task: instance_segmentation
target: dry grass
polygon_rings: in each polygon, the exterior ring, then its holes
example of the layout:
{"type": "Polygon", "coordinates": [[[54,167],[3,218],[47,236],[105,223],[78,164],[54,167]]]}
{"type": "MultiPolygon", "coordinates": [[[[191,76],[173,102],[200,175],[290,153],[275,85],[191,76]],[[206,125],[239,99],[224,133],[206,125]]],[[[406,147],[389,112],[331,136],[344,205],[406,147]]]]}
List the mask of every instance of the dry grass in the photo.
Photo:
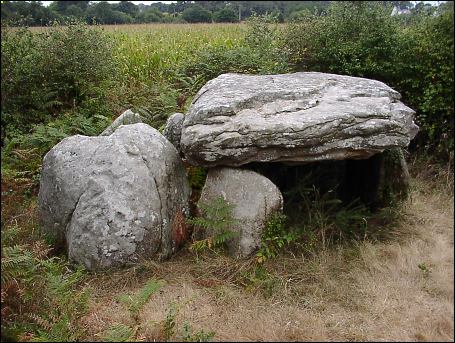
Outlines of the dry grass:
{"type": "Polygon", "coordinates": [[[223,256],[208,256],[198,260],[184,251],[166,263],[144,263],[139,268],[113,273],[105,273],[92,278],[89,284],[93,290],[91,310],[83,320],[87,327],[88,339],[100,340],[99,333],[115,323],[123,323],[137,327],[137,338],[148,341],[163,340],[162,325],[172,304],[177,305],[176,325],[173,339],[181,340],[183,323],[188,322],[194,330],[215,331],[214,341],[330,341],[334,340],[421,341],[453,341],[454,337],[453,211],[453,190],[435,191],[435,184],[420,176],[413,179],[412,196],[405,206],[402,220],[394,229],[394,239],[381,243],[360,242],[355,246],[323,251],[312,257],[281,257],[267,263],[260,277],[253,278],[254,262],[234,260],[223,256]],[[140,313],[139,324],[132,322],[125,307],[114,300],[116,295],[138,289],[151,277],[167,280],[166,285],[152,297],[140,313]]]}

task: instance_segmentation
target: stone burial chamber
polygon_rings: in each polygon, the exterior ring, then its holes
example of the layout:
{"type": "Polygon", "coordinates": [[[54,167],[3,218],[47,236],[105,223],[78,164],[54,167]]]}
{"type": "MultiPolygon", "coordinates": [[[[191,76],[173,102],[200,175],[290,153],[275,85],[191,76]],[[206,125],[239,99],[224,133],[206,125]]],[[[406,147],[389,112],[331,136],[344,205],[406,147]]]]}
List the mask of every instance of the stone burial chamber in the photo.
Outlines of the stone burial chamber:
{"type": "MultiPolygon", "coordinates": [[[[181,128],[180,141],[178,147],[188,162],[194,165],[209,168],[209,175],[205,188],[210,189],[211,197],[221,196],[237,203],[247,203],[248,196],[238,190],[236,198],[219,189],[214,192],[212,171],[215,167],[219,176],[220,168],[233,167],[255,171],[273,182],[283,194],[284,208],[288,208],[288,215],[295,215],[290,196],[312,174],[312,180],[302,186],[310,187],[316,185],[321,193],[336,190],[338,198],[347,204],[358,199],[372,209],[387,205],[396,198],[404,198],[407,194],[409,176],[402,149],[407,147],[419,130],[413,120],[415,112],[400,101],[400,94],[382,82],[361,78],[313,72],[300,72],[291,74],[275,75],[258,75],[224,74],[208,82],[195,96],[186,116],[177,123],[169,122],[173,130],[181,128]]],[[[240,240],[258,236],[267,219],[263,219],[261,225],[242,225],[240,240]]],[[[237,255],[247,255],[261,244],[257,238],[247,251],[241,244],[237,245],[237,255]]],[[[238,187],[240,181],[231,178],[229,182],[223,181],[229,189],[238,187]]],[[[253,192],[260,192],[259,188],[251,189],[250,185],[255,183],[250,180],[243,186],[253,192]]],[[[202,193],[207,202],[207,190],[203,189],[202,193]]]]}
{"type": "Polygon", "coordinates": [[[399,101],[401,95],[380,81],[323,73],[303,72],[282,75],[257,75],[223,74],[204,85],[196,95],[186,114],[177,113],[170,117],[162,134],[142,121],[140,115],[128,110],[113,122],[100,136],[90,137],[78,135],[65,138],[48,152],[43,160],[38,205],[41,225],[44,231],[55,239],[55,244],[66,247],[70,261],[84,265],[88,269],[98,269],[132,264],[142,258],[160,260],[167,258],[186,242],[189,236],[188,227],[190,189],[184,163],[208,169],[208,175],[199,200],[208,203],[221,196],[235,207],[233,211],[238,236],[227,244],[233,257],[251,256],[260,245],[263,229],[270,216],[287,208],[288,194],[311,174],[317,176],[317,186],[323,191],[336,188],[345,202],[358,198],[373,208],[385,205],[395,196],[405,197],[408,184],[408,174],[403,152],[419,129],[413,121],[414,111],[399,101]]]}

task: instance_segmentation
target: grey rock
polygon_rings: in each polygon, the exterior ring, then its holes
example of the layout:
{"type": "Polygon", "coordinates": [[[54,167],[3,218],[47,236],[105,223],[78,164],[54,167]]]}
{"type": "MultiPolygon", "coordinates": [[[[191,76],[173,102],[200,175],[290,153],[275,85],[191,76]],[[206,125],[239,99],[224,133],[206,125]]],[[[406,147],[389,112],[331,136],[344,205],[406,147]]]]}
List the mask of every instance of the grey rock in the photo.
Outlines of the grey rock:
{"type": "Polygon", "coordinates": [[[50,150],[44,158],[38,199],[40,220],[44,231],[56,238],[56,244],[66,243],[70,260],[85,265],[89,270],[113,266],[119,266],[134,262],[139,258],[165,259],[178,247],[184,233],[180,221],[190,213],[188,205],[190,190],[182,162],[175,148],[157,130],[143,123],[121,126],[110,136],[89,137],[78,135],[66,138],[50,150]]]}
{"type": "Polygon", "coordinates": [[[223,74],[204,85],[195,97],[184,120],[181,139],[181,149],[190,164],[208,167],[220,165],[238,166],[251,162],[309,162],[321,160],[364,159],[386,149],[406,147],[417,132],[418,128],[413,121],[414,111],[399,101],[400,94],[382,82],[361,78],[313,72],[302,72],[293,74],[273,75],[257,75],[223,74]]]}
{"type": "Polygon", "coordinates": [[[179,152],[181,151],[180,146],[181,132],[184,119],[184,114],[180,113],[175,113],[169,117],[167,121],[164,129],[163,134],[176,148],[179,152]]]}
{"type": "Polygon", "coordinates": [[[137,113],[135,113],[130,110],[127,110],[123,113],[110,124],[100,135],[101,136],[107,136],[112,134],[119,126],[124,125],[128,125],[138,123],[142,123],[142,121],[141,116],[137,113]]]}
{"type": "Polygon", "coordinates": [[[398,201],[405,200],[409,194],[410,176],[405,158],[404,157],[403,150],[399,148],[387,150],[378,156],[379,160],[379,175],[377,191],[375,195],[376,197],[376,205],[380,207],[387,206],[393,206],[398,201]]]}
{"type": "MultiPolygon", "coordinates": [[[[230,230],[240,233],[237,237],[232,239],[227,243],[230,254],[240,257],[244,257],[253,253],[261,245],[261,237],[265,223],[273,213],[282,213],[283,207],[283,198],[279,189],[267,178],[253,171],[234,168],[214,168],[209,170],[206,181],[201,193],[199,203],[210,203],[219,197],[223,197],[228,203],[234,205],[232,213],[237,222],[230,230]]],[[[208,231],[205,236],[213,235],[215,233],[208,231]]]]}

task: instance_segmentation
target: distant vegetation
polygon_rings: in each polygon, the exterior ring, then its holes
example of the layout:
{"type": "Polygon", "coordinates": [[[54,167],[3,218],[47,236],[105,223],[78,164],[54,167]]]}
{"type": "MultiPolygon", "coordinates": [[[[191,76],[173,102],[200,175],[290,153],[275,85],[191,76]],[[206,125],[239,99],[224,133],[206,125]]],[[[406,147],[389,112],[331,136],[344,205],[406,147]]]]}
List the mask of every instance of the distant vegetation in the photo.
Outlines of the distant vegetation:
{"type": "MultiPolygon", "coordinates": [[[[190,23],[205,22],[236,22],[245,20],[254,14],[259,15],[272,14],[281,22],[299,17],[302,13],[309,12],[323,15],[330,5],[330,1],[178,1],[168,4],[159,2],[155,3],[137,5],[128,1],[122,1],[112,4],[105,1],[94,2],[90,1],[55,1],[48,7],[43,6],[40,1],[3,1],[1,19],[7,20],[13,25],[41,26],[50,24],[55,21],[64,22],[70,20],[81,20],[91,24],[95,23],[102,24],[155,23],[177,23],[186,22],[190,23]]],[[[421,3],[415,6],[409,1],[381,1],[382,5],[386,6],[391,4],[401,9],[410,9],[415,13],[425,11],[432,11],[431,5],[421,3]]]]}

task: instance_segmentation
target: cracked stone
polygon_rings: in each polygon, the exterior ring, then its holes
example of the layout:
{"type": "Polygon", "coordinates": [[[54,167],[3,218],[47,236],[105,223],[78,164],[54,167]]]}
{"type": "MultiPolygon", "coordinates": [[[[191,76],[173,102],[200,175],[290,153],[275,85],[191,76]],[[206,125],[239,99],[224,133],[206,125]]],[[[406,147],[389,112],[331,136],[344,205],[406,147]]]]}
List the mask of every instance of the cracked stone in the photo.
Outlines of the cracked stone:
{"type": "Polygon", "coordinates": [[[178,212],[188,208],[190,190],[182,161],[173,145],[155,129],[143,123],[119,126],[110,136],[87,137],[79,135],[67,137],[49,151],[44,158],[38,199],[40,220],[44,230],[57,238],[56,245],[66,244],[70,261],[82,264],[88,269],[97,269],[107,267],[124,265],[133,261],[136,254],[152,258],[165,258],[170,255],[174,244],[171,233],[173,220],[178,212]],[[109,256],[103,254],[104,246],[111,247],[109,256]],[[127,147],[135,147],[136,154],[129,153],[127,147]]]}
{"type": "Polygon", "coordinates": [[[239,166],[252,162],[296,162],[303,163],[331,159],[365,159],[386,149],[405,148],[419,130],[413,120],[415,112],[400,102],[400,94],[381,82],[369,79],[313,72],[301,72],[292,74],[266,75],[223,74],[204,85],[195,97],[184,119],[181,133],[180,148],[190,164],[207,167],[220,166],[239,166]]]}

